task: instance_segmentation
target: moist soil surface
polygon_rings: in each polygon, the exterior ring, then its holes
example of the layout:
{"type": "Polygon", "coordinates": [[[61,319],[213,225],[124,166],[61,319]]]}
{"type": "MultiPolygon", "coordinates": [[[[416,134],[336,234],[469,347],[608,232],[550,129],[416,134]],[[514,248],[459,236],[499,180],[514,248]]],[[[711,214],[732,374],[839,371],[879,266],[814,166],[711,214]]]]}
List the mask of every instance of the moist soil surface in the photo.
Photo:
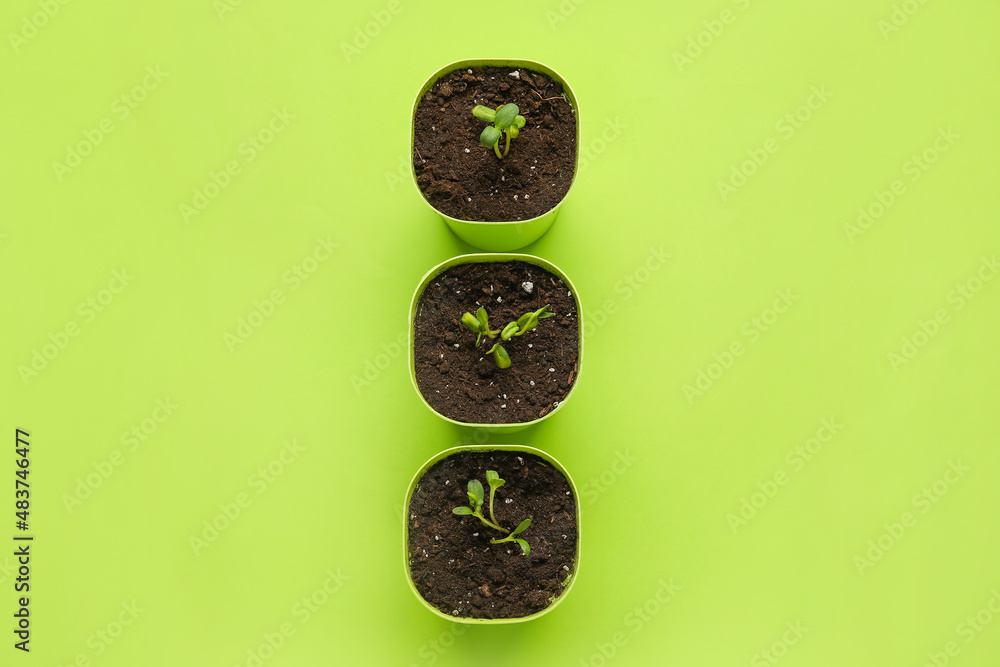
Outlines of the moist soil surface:
{"type": "Polygon", "coordinates": [[[569,485],[563,474],[531,453],[493,450],[485,452],[461,452],[435,463],[424,475],[410,501],[408,517],[408,543],[410,570],[417,588],[424,599],[447,615],[471,618],[519,618],[539,611],[550,605],[550,598],[559,597],[575,568],[577,525],[575,502],[569,485]],[[467,484],[477,478],[485,489],[484,516],[489,518],[489,487],[486,482],[486,470],[495,470],[506,483],[497,489],[493,507],[498,525],[510,531],[526,518],[533,521],[527,530],[517,536],[529,542],[530,553],[526,556],[515,542],[492,545],[489,541],[506,535],[481,523],[476,517],[454,515],[451,509],[468,505],[467,484]]]}
{"type": "MultiPolygon", "coordinates": [[[[571,185],[576,157],[576,118],[570,103],[562,96],[563,86],[545,75],[522,68],[506,67],[485,67],[456,70],[442,77],[421,99],[415,113],[413,160],[418,185],[427,201],[438,210],[456,219],[491,222],[526,220],[543,214],[561,202],[571,185]],[[484,148],[478,137],[488,124],[472,116],[472,108],[478,104],[494,108],[507,102],[516,104],[526,122],[504,159],[498,159],[492,148],[484,148]]],[[[502,154],[506,139],[504,134],[499,147],[502,154]]]]}
{"type": "Polygon", "coordinates": [[[419,300],[414,325],[414,362],[417,384],[426,401],[441,414],[460,422],[497,424],[526,422],[542,417],[556,407],[568,394],[577,375],[579,318],[575,298],[562,280],[542,267],[519,261],[463,264],[446,270],[428,284],[419,300]],[[479,307],[486,307],[491,329],[496,330],[527,312],[535,311],[547,304],[554,317],[541,319],[533,330],[504,342],[485,336],[477,348],[475,335],[460,322],[464,312],[475,314],[479,307]],[[497,368],[493,356],[485,354],[495,342],[501,342],[513,364],[505,369],[497,368]]]}

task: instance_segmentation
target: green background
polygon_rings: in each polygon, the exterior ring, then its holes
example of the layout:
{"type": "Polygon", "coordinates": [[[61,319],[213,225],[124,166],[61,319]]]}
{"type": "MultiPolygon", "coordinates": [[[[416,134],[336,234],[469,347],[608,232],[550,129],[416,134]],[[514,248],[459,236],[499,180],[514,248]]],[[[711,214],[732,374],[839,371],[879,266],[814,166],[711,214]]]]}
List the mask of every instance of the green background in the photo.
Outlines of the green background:
{"type": "MultiPolygon", "coordinates": [[[[307,3],[185,1],[163,4],[11,0],[0,11],[5,43],[0,49],[0,316],[3,320],[0,407],[10,449],[16,426],[32,432],[33,636],[30,656],[12,649],[13,557],[0,556],[3,664],[242,665],[284,623],[295,631],[263,665],[458,665],[501,655],[525,665],[925,665],[932,658],[960,666],[996,665],[1000,649],[998,539],[997,332],[1000,282],[987,266],[1000,250],[997,128],[1000,9],[995,2],[849,2],[820,7],[786,0],[694,3],[539,2],[492,14],[484,4],[430,1],[307,3]],[[553,229],[527,251],[557,263],[577,285],[588,317],[586,365],[573,400],[549,422],[507,439],[545,449],[567,466],[583,493],[583,559],[576,587],[558,610],[531,624],[454,631],[418,605],[402,578],[400,503],[412,473],[431,455],[457,443],[487,439],[437,420],[415,397],[398,347],[412,290],[427,268],[468,250],[422,204],[407,175],[408,116],[416,90],[430,73],[453,59],[500,56],[539,59],[564,75],[580,98],[584,165],[553,229]],[[211,542],[197,549],[190,540],[238,498],[250,501],[211,542]],[[778,149],[725,198],[718,185],[767,145],[778,149]],[[281,300],[245,340],[227,338],[277,289],[281,300]],[[796,458],[826,419],[842,425],[808,462],[796,458]],[[887,201],[897,179],[893,205],[858,234],[858,209],[887,201]],[[215,173],[224,185],[197,215],[183,215],[215,173]],[[244,143],[273,123],[280,128],[259,151],[244,143]],[[77,145],[88,154],[67,171],[58,166],[77,145]],[[663,581],[681,587],[667,603],[655,600],[663,581]],[[654,272],[645,267],[659,248],[671,257],[654,272]],[[803,119],[791,134],[781,119],[798,112],[803,119]],[[782,289],[793,305],[768,312],[782,289]],[[301,599],[324,600],[306,615],[301,599]],[[926,171],[911,161],[927,151],[926,171]]],[[[2,467],[5,545],[13,533],[13,451],[2,467]]]]}

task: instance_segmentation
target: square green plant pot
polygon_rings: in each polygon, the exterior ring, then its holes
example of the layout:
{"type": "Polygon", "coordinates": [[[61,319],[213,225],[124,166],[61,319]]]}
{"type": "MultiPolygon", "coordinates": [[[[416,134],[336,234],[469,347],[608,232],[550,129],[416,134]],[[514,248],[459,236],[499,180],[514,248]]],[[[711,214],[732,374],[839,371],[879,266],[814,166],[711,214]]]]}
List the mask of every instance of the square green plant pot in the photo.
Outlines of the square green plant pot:
{"type": "Polygon", "coordinates": [[[580,496],[571,475],[557,459],[543,451],[526,445],[501,445],[466,445],[449,448],[433,456],[420,467],[411,480],[404,499],[403,532],[403,557],[404,571],[409,588],[420,603],[432,613],[439,617],[453,622],[474,625],[492,625],[520,623],[536,619],[552,611],[568,596],[578,576],[580,565],[582,528],[580,496]],[[412,496],[418,489],[423,475],[436,463],[454,454],[462,452],[490,452],[493,451],[506,451],[533,454],[560,472],[566,480],[572,492],[575,509],[577,536],[573,570],[566,579],[562,593],[546,608],[533,614],[522,617],[495,619],[460,617],[448,615],[432,605],[420,594],[412,577],[409,559],[409,509],[412,496]]]}
{"type": "Polygon", "coordinates": [[[544,64],[532,60],[518,59],[487,58],[459,60],[442,67],[425,82],[416,95],[411,113],[410,134],[410,163],[411,181],[425,205],[442,217],[450,229],[465,242],[481,250],[503,252],[514,250],[531,244],[545,234],[555,221],[562,204],[572,191],[580,166],[580,114],[577,100],[570,86],[562,76],[544,64]],[[522,221],[490,222],[460,220],[450,216],[433,207],[425,198],[417,182],[412,158],[415,138],[415,120],[417,107],[424,94],[432,88],[440,78],[456,70],[488,66],[522,68],[545,74],[563,86],[564,97],[572,107],[576,121],[576,131],[575,135],[576,153],[573,177],[568,190],[560,202],[540,216],[522,221]]]}
{"type": "Polygon", "coordinates": [[[493,432],[514,433],[535,425],[549,418],[564,408],[578,386],[583,369],[584,347],[584,331],[583,306],[578,291],[569,278],[560,268],[548,261],[532,255],[516,253],[474,253],[454,257],[435,266],[424,275],[414,292],[409,309],[409,339],[408,361],[410,380],[415,392],[423,404],[435,415],[452,424],[493,432]],[[493,424],[458,421],[442,414],[429,404],[421,392],[416,378],[415,365],[415,319],[420,298],[426,288],[438,275],[455,266],[472,263],[507,262],[520,261],[536,265],[559,277],[571,292],[577,308],[577,317],[578,353],[576,374],[572,385],[558,406],[543,416],[527,422],[493,424]]]}

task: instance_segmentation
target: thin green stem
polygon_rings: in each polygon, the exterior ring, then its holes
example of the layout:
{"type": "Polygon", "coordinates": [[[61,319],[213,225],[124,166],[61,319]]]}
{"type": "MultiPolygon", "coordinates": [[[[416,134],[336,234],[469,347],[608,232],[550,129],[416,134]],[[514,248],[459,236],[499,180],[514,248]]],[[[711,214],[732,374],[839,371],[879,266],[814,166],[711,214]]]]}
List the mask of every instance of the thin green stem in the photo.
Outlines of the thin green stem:
{"type": "MultiPolygon", "coordinates": [[[[508,154],[510,146],[511,138],[509,130],[505,131],[506,138],[505,149],[503,155],[504,157],[508,154]]],[[[498,142],[499,144],[499,139],[498,142]]]]}
{"type": "Polygon", "coordinates": [[[502,160],[503,156],[500,152],[499,147],[499,137],[497,141],[494,145],[493,148],[498,158],[502,160]]]}
{"type": "Polygon", "coordinates": [[[496,487],[491,485],[490,490],[490,506],[489,510],[490,512],[490,516],[492,520],[495,524],[498,523],[495,518],[493,507],[494,498],[496,487]]]}
{"type": "MultiPolygon", "coordinates": [[[[505,538],[491,540],[491,544],[497,544],[507,542],[518,542],[518,538],[513,535],[509,535],[505,538]]],[[[520,547],[526,556],[531,547],[526,547],[520,544],[517,545],[520,547]]]]}
{"type": "Polygon", "coordinates": [[[495,523],[491,522],[484,517],[478,509],[472,514],[481,520],[484,524],[490,527],[505,533],[509,535],[509,531],[507,531],[495,523]]]}

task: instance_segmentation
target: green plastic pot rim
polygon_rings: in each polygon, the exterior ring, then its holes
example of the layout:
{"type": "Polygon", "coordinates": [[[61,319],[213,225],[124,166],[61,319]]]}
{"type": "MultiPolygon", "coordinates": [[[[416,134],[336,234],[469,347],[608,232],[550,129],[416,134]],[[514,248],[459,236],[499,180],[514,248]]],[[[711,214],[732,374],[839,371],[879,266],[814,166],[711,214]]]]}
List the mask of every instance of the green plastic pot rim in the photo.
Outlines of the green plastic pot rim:
{"type": "Polygon", "coordinates": [[[580,117],[577,99],[566,79],[556,71],[542,63],[527,59],[499,58],[460,59],[444,66],[431,75],[416,94],[411,112],[409,155],[411,180],[420,198],[432,211],[446,219],[461,225],[486,226],[505,226],[524,225],[537,221],[546,216],[558,211],[574,187],[580,168],[580,117]],[[524,68],[545,74],[563,85],[563,95],[573,110],[576,121],[575,143],[577,148],[572,179],[569,187],[561,200],[553,207],[533,218],[522,220],[490,222],[464,220],[452,217],[434,207],[424,196],[418,185],[412,158],[412,153],[415,137],[415,113],[422,97],[443,76],[458,69],[489,66],[524,68]]]}
{"type": "Polygon", "coordinates": [[[584,348],[584,334],[583,303],[577,290],[570,279],[558,266],[547,260],[536,256],[520,253],[484,253],[460,255],[439,263],[424,275],[414,292],[409,309],[408,334],[408,364],[411,383],[421,402],[436,416],[458,426],[482,429],[494,432],[516,432],[535,425],[549,418],[563,408],[573,395],[579,383],[583,368],[584,348]],[[572,293],[577,307],[578,333],[578,354],[576,376],[572,385],[563,400],[552,410],[543,416],[527,422],[503,423],[494,424],[486,423],[462,422],[443,415],[429,404],[420,390],[415,375],[414,345],[415,329],[414,324],[417,306],[421,295],[429,283],[441,273],[455,266],[468,263],[491,263],[508,261],[522,261],[539,266],[558,276],[572,293]]]}
{"type": "Polygon", "coordinates": [[[475,625],[490,625],[520,623],[536,619],[555,609],[569,594],[578,577],[580,566],[582,526],[580,497],[573,478],[562,464],[553,456],[539,449],[524,445],[511,445],[465,445],[453,447],[442,451],[428,459],[416,472],[410,482],[403,502],[403,555],[404,571],[409,588],[420,603],[437,616],[452,622],[475,625]],[[571,489],[576,510],[577,542],[573,568],[562,592],[550,605],[538,612],[522,617],[498,619],[466,618],[448,615],[431,605],[418,591],[410,573],[408,543],[409,503],[423,476],[429,468],[439,461],[459,452],[489,452],[491,451],[517,451],[535,455],[549,463],[565,477],[571,489]]]}

